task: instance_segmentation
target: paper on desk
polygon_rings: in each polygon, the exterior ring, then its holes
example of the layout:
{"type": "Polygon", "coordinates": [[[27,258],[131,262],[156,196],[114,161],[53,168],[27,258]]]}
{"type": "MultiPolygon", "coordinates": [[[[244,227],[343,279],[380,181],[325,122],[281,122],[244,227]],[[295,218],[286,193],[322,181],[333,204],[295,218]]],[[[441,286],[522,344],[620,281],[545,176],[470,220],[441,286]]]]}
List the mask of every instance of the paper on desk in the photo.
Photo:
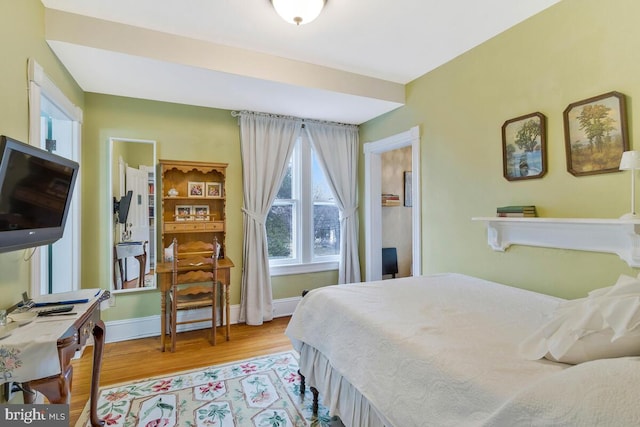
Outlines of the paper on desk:
{"type": "Polygon", "coordinates": [[[39,323],[45,322],[56,321],[67,320],[71,320],[75,319],[79,317],[78,312],[73,314],[62,315],[60,314],[56,315],[52,315],[42,316],[37,317],[35,321],[39,323]]]}
{"type": "Polygon", "coordinates": [[[100,295],[103,290],[99,288],[93,289],[85,289],[74,291],[50,294],[38,296],[33,298],[35,303],[50,303],[62,301],[81,300],[86,300],[89,302],[100,295]]]}

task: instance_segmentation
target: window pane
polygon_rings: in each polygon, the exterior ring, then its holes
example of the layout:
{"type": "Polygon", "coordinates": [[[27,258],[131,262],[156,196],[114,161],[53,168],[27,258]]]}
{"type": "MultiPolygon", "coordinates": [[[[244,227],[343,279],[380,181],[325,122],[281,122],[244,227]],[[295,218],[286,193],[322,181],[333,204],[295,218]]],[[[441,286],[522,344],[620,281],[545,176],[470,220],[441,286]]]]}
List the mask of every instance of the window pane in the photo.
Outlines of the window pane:
{"type": "Polygon", "coordinates": [[[317,160],[315,153],[312,152],[312,178],[313,198],[313,202],[318,202],[318,201],[334,203],[334,198],[324,174],[317,160]]]}
{"type": "Polygon", "coordinates": [[[314,217],[314,257],[337,255],[340,253],[340,232],[339,209],[335,204],[321,203],[314,203],[313,211],[314,217]]]}
{"type": "Polygon", "coordinates": [[[294,229],[293,212],[294,214],[293,204],[276,203],[272,206],[266,220],[266,225],[268,244],[268,251],[269,259],[286,259],[295,258],[294,241],[294,229]]]}
{"type": "Polygon", "coordinates": [[[340,233],[339,210],[335,204],[334,198],[324,174],[317,160],[315,153],[312,153],[313,218],[314,229],[313,254],[313,258],[324,256],[338,255],[340,252],[340,233]]]}
{"type": "Polygon", "coordinates": [[[276,196],[276,199],[292,199],[292,164],[290,160],[287,169],[287,171],[280,188],[276,196]]]}

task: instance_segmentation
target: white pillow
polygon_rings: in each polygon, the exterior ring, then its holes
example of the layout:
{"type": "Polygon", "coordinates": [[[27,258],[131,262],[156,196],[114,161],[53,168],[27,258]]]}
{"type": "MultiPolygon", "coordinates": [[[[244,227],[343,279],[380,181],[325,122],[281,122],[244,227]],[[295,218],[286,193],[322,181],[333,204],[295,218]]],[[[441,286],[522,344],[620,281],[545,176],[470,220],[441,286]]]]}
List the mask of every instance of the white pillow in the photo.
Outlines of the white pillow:
{"type": "Polygon", "coordinates": [[[520,344],[520,352],[526,359],[535,360],[545,357],[550,360],[564,363],[575,364],[597,359],[640,355],[640,280],[632,277],[621,275],[615,285],[590,292],[586,298],[561,302],[557,307],[552,319],[520,344]]]}
{"type": "Polygon", "coordinates": [[[613,341],[613,332],[611,328],[608,328],[583,337],[574,342],[572,346],[562,355],[557,358],[549,351],[544,357],[550,360],[570,364],[577,364],[592,360],[632,356],[640,355],[640,337],[636,336],[624,336],[613,341]]]}

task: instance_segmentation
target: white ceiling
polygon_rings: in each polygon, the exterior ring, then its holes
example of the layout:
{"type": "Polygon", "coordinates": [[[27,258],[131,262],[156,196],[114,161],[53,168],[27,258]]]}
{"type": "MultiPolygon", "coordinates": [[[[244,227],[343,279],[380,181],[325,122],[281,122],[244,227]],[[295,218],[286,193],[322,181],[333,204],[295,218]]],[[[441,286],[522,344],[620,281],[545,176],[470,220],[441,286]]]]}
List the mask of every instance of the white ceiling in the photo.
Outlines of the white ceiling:
{"type": "Polygon", "coordinates": [[[286,23],[276,14],[268,0],[41,0],[47,9],[46,36],[48,43],[84,91],[235,110],[252,110],[358,124],[397,108],[404,103],[404,85],[559,1],[549,0],[328,0],[322,14],[312,23],[298,27],[286,23]]]}

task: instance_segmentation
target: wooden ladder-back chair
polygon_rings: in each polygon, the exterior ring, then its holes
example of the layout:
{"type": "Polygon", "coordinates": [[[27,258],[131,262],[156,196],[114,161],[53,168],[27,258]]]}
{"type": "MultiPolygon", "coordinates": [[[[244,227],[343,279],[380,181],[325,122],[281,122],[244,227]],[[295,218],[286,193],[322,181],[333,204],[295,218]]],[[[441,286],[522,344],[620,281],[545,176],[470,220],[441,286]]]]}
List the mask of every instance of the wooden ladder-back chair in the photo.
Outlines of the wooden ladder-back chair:
{"type": "Polygon", "coordinates": [[[173,239],[173,263],[169,310],[169,324],[171,340],[171,351],[175,352],[177,325],[211,321],[211,327],[209,341],[212,345],[216,345],[216,309],[218,278],[218,243],[215,239],[213,244],[200,241],[178,244],[177,239],[173,239]],[[177,315],[179,311],[200,309],[207,308],[207,315],[178,321],[177,315]]]}

